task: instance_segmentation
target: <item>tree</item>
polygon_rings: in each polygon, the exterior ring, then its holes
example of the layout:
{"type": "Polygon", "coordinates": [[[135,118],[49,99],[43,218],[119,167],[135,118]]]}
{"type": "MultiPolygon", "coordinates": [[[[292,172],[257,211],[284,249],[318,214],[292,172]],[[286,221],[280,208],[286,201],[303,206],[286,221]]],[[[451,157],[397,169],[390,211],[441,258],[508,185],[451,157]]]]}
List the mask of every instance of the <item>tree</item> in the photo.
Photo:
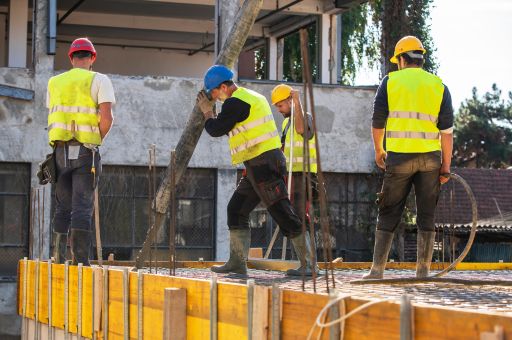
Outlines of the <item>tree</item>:
{"type": "Polygon", "coordinates": [[[474,167],[505,168],[512,165],[512,92],[509,92],[509,98],[507,102],[501,99],[501,91],[494,83],[491,92],[486,92],[483,97],[479,98],[476,87],[472,91],[472,97],[466,100],[461,106],[455,120],[454,143],[454,160],[456,165],[474,167]]]}
{"type": "Polygon", "coordinates": [[[348,10],[342,14],[341,61],[342,66],[341,77],[343,84],[352,84],[356,74],[362,65],[367,65],[371,68],[380,63],[381,78],[397,67],[389,61],[394,52],[394,48],[398,40],[404,36],[409,35],[417,36],[422,42],[427,51],[424,69],[435,74],[437,70],[437,62],[434,54],[436,50],[431,35],[429,18],[433,0],[374,0],[348,10]]]}
{"type": "MultiPolygon", "coordinates": [[[[176,147],[176,169],[171,169],[171,161],[166,171],[166,175],[158,190],[154,204],[154,210],[156,211],[155,222],[149,229],[142,248],[139,252],[136,259],[136,268],[142,268],[147,254],[150,250],[151,242],[154,238],[154,236],[163,225],[165,221],[165,215],[169,206],[172,188],[171,184],[172,172],[175,172],[176,185],[178,184],[192,156],[193,152],[202,133],[205,121],[203,114],[197,105],[194,105],[184,130],[176,147]]],[[[263,0],[246,0],[243,4],[238,12],[230,31],[214,64],[221,64],[233,68],[245,43],[263,2],[263,0]]]]}

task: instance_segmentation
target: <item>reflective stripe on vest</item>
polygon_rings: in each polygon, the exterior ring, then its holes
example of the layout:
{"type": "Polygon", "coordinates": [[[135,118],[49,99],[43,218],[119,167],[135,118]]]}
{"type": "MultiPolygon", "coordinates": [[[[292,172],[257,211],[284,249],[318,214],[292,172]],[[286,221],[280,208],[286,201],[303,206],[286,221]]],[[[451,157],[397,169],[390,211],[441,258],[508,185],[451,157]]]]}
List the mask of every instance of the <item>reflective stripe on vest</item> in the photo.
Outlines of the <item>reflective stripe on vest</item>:
{"type": "MultiPolygon", "coordinates": [[[[302,172],[304,167],[304,139],[302,135],[298,133],[293,128],[293,144],[292,167],[292,172],[302,172]]],[[[311,173],[317,173],[317,167],[316,148],[315,139],[311,138],[308,142],[309,148],[309,169],[311,173]]],[[[290,148],[291,136],[291,127],[287,129],[284,147],[284,153],[286,158],[287,164],[287,171],[289,168],[290,148]]],[[[282,126],[282,130],[284,131],[289,122],[290,118],[286,118],[283,122],[282,126]]]]}
{"type": "Polygon", "coordinates": [[[249,116],[244,121],[237,123],[229,133],[229,142],[230,152],[233,164],[238,164],[254,158],[267,151],[280,148],[280,142],[276,125],[272,115],[271,109],[265,97],[254,91],[239,87],[232,95],[233,98],[237,98],[249,104],[250,108],[249,116]]]}
{"type": "Polygon", "coordinates": [[[240,133],[256,127],[267,122],[274,119],[272,115],[268,115],[266,116],[261,118],[243,125],[234,127],[228,134],[230,138],[240,133]]]}
{"type": "Polygon", "coordinates": [[[77,113],[94,114],[98,114],[98,110],[95,108],[86,107],[74,106],[70,106],[56,105],[50,109],[50,114],[59,111],[66,113],[77,113]]]}
{"type": "Polygon", "coordinates": [[[401,153],[422,153],[441,150],[439,129],[436,127],[444,90],[444,86],[440,78],[419,68],[409,68],[390,73],[387,86],[389,114],[386,125],[386,150],[401,153]]]}
{"type": "Polygon", "coordinates": [[[53,145],[54,141],[67,141],[75,139],[82,143],[86,144],[101,145],[101,137],[99,127],[99,121],[98,106],[91,96],[91,88],[92,82],[96,73],[86,70],[78,68],[74,69],[51,78],[48,83],[48,88],[50,100],[48,120],[48,132],[50,145],[53,145]]]}

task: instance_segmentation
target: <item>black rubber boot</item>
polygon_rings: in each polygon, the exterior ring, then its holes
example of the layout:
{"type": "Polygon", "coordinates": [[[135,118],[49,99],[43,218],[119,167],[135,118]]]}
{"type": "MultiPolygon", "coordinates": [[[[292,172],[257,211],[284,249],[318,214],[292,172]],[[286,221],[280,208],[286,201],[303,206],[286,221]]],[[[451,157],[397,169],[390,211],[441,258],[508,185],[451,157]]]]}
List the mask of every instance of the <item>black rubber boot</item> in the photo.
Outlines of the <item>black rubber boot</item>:
{"type": "MultiPolygon", "coordinates": [[[[299,268],[286,270],[286,274],[289,276],[312,276],[313,272],[311,260],[312,246],[309,232],[303,233],[298,236],[294,238],[290,239],[293,245],[294,249],[301,264],[299,268]]],[[[315,270],[316,274],[319,274],[319,270],[315,263],[315,270]]]]}
{"type": "Polygon", "coordinates": [[[393,239],[394,233],[380,230],[376,230],[375,237],[375,243],[373,257],[373,261],[372,266],[370,272],[364,275],[362,279],[382,279],[383,277],[384,271],[393,239]]]}
{"type": "Polygon", "coordinates": [[[433,253],[435,238],[435,231],[430,232],[424,231],[418,231],[417,238],[417,254],[416,277],[419,278],[424,278],[428,276],[430,268],[433,253]]]}
{"type": "Polygon", "coordinates": [[[66,260],[67,250],[67,244],[68,238],[67,233],[63,233],[53,232],[53,253],[52,257],[54,258],[55,263],[60,264],[64,264],[66,260]]]}
{"type": "Polygon", "coordinates": [[[87,230],[77,229],[71,229],[70,242],[71,246],[72,260],[72,264],[76,265],[81,262],[84,266],[90,266],[89,259],[89,255],[91,244],[91,232],[87,230]]]}
{"type": "Polygon", "coordinates": [[[247,264],[246,264],[248,256],[250,244],[250,229],[234,229],[230,231],[230,256],[228,261],[224,265],[220,266],[215,266],[211,267],[211,271],[218,273],[230,273],[247,274],[247,264]]]}

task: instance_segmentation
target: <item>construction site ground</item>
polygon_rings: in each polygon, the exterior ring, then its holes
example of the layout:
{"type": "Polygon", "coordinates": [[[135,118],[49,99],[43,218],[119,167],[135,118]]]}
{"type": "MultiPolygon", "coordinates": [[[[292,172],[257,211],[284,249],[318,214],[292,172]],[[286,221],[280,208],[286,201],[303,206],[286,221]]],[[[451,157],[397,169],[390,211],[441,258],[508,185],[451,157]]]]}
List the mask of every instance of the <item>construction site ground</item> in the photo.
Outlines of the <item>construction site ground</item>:
{"type": "MultiPolygon", "coordinates": [[[[493,285],[492,281],[512,281],[512,270],[453,271],[444,276],[448,278],[483,281],[489,281],[490,285],[468,285],[449,283],[366,284],[351,284],[350,281],[359,280],[367,270],[357,269],[334,269],[335,289],[332,288],[332,280],[330,276],[330,290],[340,294],[348,294],[353,297],[368,299],[395,298],[399,302],[402,295],[408,294],[414,303],[419,305],[442,306],[474,311],[483,313],[490,312],[512,316],[512,286],[493,285]]],[[[228,282],[244,284],[250,279],[254,280],[256,284],[269,286],[275,283],[282,289],[303,290],[303,284],[302,278],[291,278],[281,271],[261,270],[250,269],[247,276],[235,274],[216,274],[219,282],[228,282]]],[[[176,268],[175,275],[179,277],[210,280],[214,274],[208,268],[176,268]]],[[[398,269],[391,269],[386,271],[385,278],[406,278],[415,276],[414,270],[398,269]]],[[[327,293],[325,273],[316,279],[316,293],[327,293]]],[[[165,275],[169,275],[169,268],[144,268],[142,272],[165,275]]],[[[306,278],[304,286],[304,291],[309,292],[314,292],[314,281],[310,278],[306,278]]]]}

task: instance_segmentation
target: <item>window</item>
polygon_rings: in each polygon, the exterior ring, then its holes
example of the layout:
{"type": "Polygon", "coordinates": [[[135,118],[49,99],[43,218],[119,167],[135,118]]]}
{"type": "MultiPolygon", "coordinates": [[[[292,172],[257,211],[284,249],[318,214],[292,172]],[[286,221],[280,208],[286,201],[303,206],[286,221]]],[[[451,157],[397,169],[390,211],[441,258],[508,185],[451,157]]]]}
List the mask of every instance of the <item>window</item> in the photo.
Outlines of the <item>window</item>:
{"type": "MultiPolygon", "coordinates": [[[[293,82],[302,82],[302,60],[300,42],[300,31],[296,31],[283,37],[283,80],[293,82]]],[[[316,21],[307,27],[308,39],[309,60],[311,67],[312,81],[316,83],[319,79],[319,45],[318,22],[316,21]]]]}
{"type": "Polygon", "coordinates": [[[240,79],[255,79],[259,80],[268,79],[268,62],[267,43],[264,39],[261,44],[241,52],[238,61],[238,74],[240,79]]]}
{"type": "MultiPolygon", "coordinates": [[[[145,239],[149,223],[150,203],[148,199],[149,195],[149,181],[148,168],[144,167],[112,166],[104,166],[99,188],[100,196],[100,218],[103,252],[105,256],[109,253],[114,253],[117,260],[133,260],[145,239]]],[[[200,258],[210,260],[214,258],[215,196],[216,173],[214,169],[187,169],[178,187],[177,196],[177,213],[176,248],[178,260],[196,260],[200,258]]],[[[163,227],[158,233],[153,258],[168,259],[169,232],[169,215],[163,227]]],[[[165,174],[165,168],[158,168],[156,190],[165,174]]]]}
{"type": "Polygon", "coordinates": [[[30,190],[30,164],[10,163],[0,163],[0,277],[12,277],[16,276],[17,270],[17,264],[20,259],[28,255],[29,206],[30,204],[29,196],[30,190]]]}

